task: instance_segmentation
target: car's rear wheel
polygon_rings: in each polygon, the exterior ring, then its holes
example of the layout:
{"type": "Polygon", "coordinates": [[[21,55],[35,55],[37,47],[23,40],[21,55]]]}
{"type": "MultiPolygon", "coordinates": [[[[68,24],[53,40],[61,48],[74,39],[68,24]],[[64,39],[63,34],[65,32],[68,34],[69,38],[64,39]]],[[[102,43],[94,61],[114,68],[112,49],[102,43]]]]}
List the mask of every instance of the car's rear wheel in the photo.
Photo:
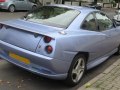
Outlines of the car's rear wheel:
{"type": "Polygon", "coordinates": [[[11,12],[14,12],[15,10],[15,6],[14,5],[10,5],[8,10],[11,12]]]}
{"type": "Polygon", "coordinates": [[[79,83],[83,76],[85,72],[86,68],[86,57],[85,56],[80,54],[81,55],[77,55],[74,59],[70,67],[67,78],[65,81],[66,83],[67,84],[71,86],[74,86],[79,83]]]}

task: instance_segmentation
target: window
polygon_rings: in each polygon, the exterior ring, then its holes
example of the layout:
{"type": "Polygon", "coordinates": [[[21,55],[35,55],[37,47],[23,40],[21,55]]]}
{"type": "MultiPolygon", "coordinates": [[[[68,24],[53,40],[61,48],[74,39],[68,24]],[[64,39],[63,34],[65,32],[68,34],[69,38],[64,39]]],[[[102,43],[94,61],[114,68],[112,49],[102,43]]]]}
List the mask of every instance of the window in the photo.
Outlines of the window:
{"type": "Polygon", "coordinates": [[[96,22],[94,17],[93,14],[89,14],[91,15],[87,16],[87,18],[85,19],[81,28],[87,30],[96,31],[97,30],[96,27],[96,22]]]}
{"type": "Polygon", "coordinates": [[[44,6],[42,7],[38,8],[40,9],[35,10],[27,15],[26,18],[26,20],[33,22],[34,22],[47,25],[58,27],[65,28],[67,28],[71,23],[80,13],[79,11],[71,9],[59,7],[53,6],[44,6]]]}
{"type": "Polygon", "coordinates": [[[101,13],[97,13],[95,14],[97,19],[98,25],[99,30],[102,31],[107,30],[113,27],[113,23],[105,14],[101,13]]]}

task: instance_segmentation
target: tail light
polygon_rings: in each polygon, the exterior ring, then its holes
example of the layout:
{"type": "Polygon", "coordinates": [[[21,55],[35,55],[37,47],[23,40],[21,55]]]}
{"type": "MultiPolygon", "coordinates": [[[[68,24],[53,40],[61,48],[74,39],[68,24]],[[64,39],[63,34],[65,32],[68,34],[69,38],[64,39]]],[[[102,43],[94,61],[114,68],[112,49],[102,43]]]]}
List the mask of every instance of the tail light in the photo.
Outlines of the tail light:
{"type": "Polygon", "coordinates": [[[2,29],[3,25],[4,24],[0,24],[0,29],[2,29]]]}
{"type": "MultiPolygon", "coordinates": [[[[50,45],[46,45],[45,47],[45,51],[49,54],[51,54],[53,50],[53,47],[50,45]]],[[[48,36],[44,36],[44,38],[43,39],[46,44],[50,43],[48,44],[50,44],[51,41],[52,43],[52,39],[54,39],[48,36]]]]}
{"type": "Polygon", "coordinates": [[[51,37],[45,36],[44,38],[44,42],[47,43],[48,43],[53,39],[51,37]]]}
{"type": "Polygon", "coordinates": [[[5,2],[5,0],[0,0],[0,2],[5,2]]]}
{"type": "Polygon", "coordinates": [[[48,45],[48,47],[47,45],[45,49],[48,54],[52,53],[53,49],[52,46],[48,45]]]}

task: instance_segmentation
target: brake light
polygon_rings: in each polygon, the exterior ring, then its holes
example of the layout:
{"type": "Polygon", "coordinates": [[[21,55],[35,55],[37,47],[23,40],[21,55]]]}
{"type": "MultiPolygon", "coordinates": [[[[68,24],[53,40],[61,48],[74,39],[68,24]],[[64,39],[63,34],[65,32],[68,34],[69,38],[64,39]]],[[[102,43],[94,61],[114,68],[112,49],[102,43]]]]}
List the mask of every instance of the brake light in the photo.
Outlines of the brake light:
{"type": "Polygon", "coordinates": [[[0,2],[5,2],[5,0],[0,0],[0,2]]]}
{"type": "Polygon", "coordinates": [[[51,37],[45,36],[44,38],[44,42],[47,43],[48,43],[53,39],[51,37]]]}
{"type": "Polygon", "coordinates": [[[53,49],[52,46],[48,45],[48,47],[47,45],[45,49],[48,54],[52,53],[53,49]]]}
{"type": "Polygon", "coordinates": [[[0,29],[2,29],[3,25],[4,24],[0,24],[0,29]]]}

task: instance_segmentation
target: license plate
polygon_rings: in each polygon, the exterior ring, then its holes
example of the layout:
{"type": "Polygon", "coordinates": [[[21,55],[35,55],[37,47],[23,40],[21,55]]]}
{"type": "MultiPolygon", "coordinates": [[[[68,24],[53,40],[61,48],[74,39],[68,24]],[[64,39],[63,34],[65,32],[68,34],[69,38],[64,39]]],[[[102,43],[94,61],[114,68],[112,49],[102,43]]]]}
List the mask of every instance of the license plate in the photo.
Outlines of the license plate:
{"type": "Polygon", "coordinates": [[[26,58],[20,56],[11,52],[10,51],[9,56],[14,59],[22,62],[26,64],[30,64],[30,60],[26,58]]]}

